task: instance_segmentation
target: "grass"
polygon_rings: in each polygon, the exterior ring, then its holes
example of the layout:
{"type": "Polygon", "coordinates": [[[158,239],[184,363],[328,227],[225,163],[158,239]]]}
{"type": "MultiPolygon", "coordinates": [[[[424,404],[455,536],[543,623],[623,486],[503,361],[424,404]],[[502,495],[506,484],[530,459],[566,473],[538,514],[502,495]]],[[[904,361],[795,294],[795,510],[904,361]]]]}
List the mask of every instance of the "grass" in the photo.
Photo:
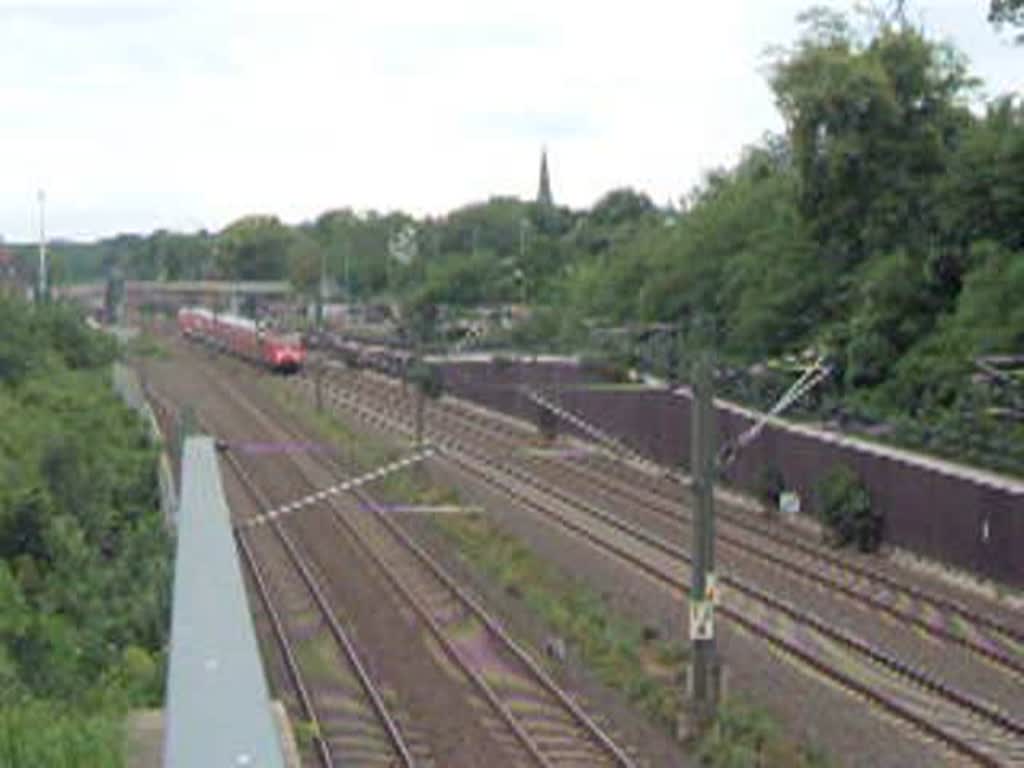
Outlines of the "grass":
{"type": "Polygon", "coordinates": [[[580,385],[578,384],[566,387],[567,390],[578,391],[642,391],[654,389],[650,385],[644,382],[626,382],[614,383],[598,382],[580,385]]]}
{"type": "Polygon", "coordinates": [[[434,524],[469,563],[499,585],[509,595],[524,602],[529,609],[542,620],[548,629],[563,639],[604,684],[622,692],[652,719],[665,725],[673,724],[678,713],[680,681],[684,673],[688,650],[680,644],[660,641],[656,632],[616,614],[606,599],[579,581],[533,554],[526,545],[484,517],[483,516],[447,517],[434,520],[434,524]]]}
{"type": "Polygon", "coordinates": [[[142,333],[125,343],[125,351],[129,357],[140,357],[160,359],[166,359],[170,357],[169,353],[163,342],[155,336],[147,332],[143,331],[142,333]]]}
{"type": "MultiPolygon", "coordinates": [[[[357,431],[344,422],[329,413],[320,414],[300,393],[281,382],[270,380],[265,383],[271,395],[279,405],[303,427],[312,432],[336,449],[339,460],[369,471],[405,457],[412,451],[411,446],[399,447],[357,431]]],[[[373,495],[382,501],[434,505],[458,503],[458,497],[453,490],[439,487],[428,482],[423,474],[410,467],[375,480],[372,485],[373,495]]]]}
{"type": "Polygon", "coordinates": [[[319,633],[296,644],[296,652],[297,660],[301,668],[318,680],[325,681],[336,678],[334,664],[333,647],[328,637],[319,633]]]}
{"type": "Polygon", "coordinates": [[[317,738],[321,737],[321,733],[316,723],[306,720],[301,719],[293,722],[293,729],[298,748],[305,754],[312,755],[315,741],[317,738]]]}
{"type": "Polygon", "coordinates": [[[124,732],[121,717],[111,714],[70,711],[57,703],[35,701],[0,709],[0,766],[7,768],[117,768],[123,765],[124,732]]]}
{"type": "Polygon", "coordinates": [[[399,458],[405,453],[401,450],[385,444],[354,430],[343,422],[326,414],[318,414],[312,406],[304,400],[301,394],[284,383],[276,380],[264,380],[267,389],[274,400],[305,429],[315,433],[339,451],[339,459],[345,463],[351,463],[366,469],[382,466],[399,458]]]}
{"type": "Polygon", "coordinates": [[[715,722],[699,746],[699,753],[702,764],[711,768],[824,768],[831,765],[830,759],[824,751],[816,747],[798,743],[785,735],[779,725],[762,710],[740,701],[729,701],[721,707],[715,722]]]}

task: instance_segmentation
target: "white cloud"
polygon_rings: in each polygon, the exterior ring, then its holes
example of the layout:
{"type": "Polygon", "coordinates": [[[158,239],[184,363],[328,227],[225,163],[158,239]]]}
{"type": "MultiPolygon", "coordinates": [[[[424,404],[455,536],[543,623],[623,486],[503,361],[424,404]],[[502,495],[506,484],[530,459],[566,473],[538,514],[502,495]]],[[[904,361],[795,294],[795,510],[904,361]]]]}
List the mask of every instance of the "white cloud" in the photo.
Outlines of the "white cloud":
{"type": "MultiPolygon", "coordinates": [[[[540,146],[548,144],[556,199],[585,206],[614,186],[633,184],[661,201],[684,193],[708,168],[735,160],[742,146],[781,126],[759,69],[763,47],[793,40],[795,14],[803,1],[692,3],[635,0],[627,5],[530,0],[497,4],[469,0],[341,2],[315,0],[106,4],[71,2],[15,6],[0,0],[0,233],[16,239],[33,235],[35,188],[47,188],[51,229],[58,235],[83,237],[158,228],[218,228],[246,212],[274,212],[293,222],[334,206],[440,212],[492,193],[533,195],[540,146]]],[[[981,73],[1003,90],[1010,86],[1010,49],[1000,45],[979,8],[949,0],[931,4],[926,21],[969,48],[981,73]]]]}

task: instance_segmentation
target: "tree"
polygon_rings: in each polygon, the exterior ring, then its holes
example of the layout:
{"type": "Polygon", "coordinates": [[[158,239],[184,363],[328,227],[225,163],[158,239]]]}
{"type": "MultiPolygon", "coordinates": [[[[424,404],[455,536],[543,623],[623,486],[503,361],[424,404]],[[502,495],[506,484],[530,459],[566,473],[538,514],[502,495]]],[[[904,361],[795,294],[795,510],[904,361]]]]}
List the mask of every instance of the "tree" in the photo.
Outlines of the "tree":
{"type": "Polygon", "coordinates": [[[281,280],[287,277],[287,255],[293,236],[292,232],[273,216],[252,215],[237,220],[224,229],[218,237],[218,268],[224,277],[243,280],[281,280]]]}
{"type": "Polygon", "coordinates": [[[114,352],[107,337],[89,330],[69,307],[58,304],[32,306],[0,299],[0,318],[4,319],[4,339],[10,331],[24,346],[27,363],[0,385],[0,414],[6,426],[0,438],[0,683],[0,721],[15,696],[18,707],[30,696],[58,699],[62,709],[110,697],[140,706],[159,699],[160,675],[144,675],[142,656],[157,656],[167,640],[169,547],[157,501],[155,451],[140,419],[117,400],[109,387],[109,368],[114,352]],[[122,648],[139,648],[125,658],[122,648]],[[121,667],[132,674],[119,677],[121,667]],[[91,439],[102,432],[102,442],[91,439]]]}
{"type": "MultiPolygon", "coordinates": [[[[1024,29],[1024,0],[991,0],[990,8],[988,17],[990,22],[1000,27],[1008,25],[1024,29]]],[[[1024,31],[1020,31],[1016,37],[1017,43],[1024,43],[1024,31]]]]}
{"type": "Polygon", "coordinates": [[[311,235],[300,231],[293,237],[288,250],[288,274],[293,290],[310,296],[319,295],[319,289],[322,271],[322,265],[326,255],[324,247],[311,235]]]}
{"type": "Polygon", "coordinates": [[[627,222],[633,222],[655,213],[656,209],[649,197],[630,188],[620,188],[612,191],[604,195],[592,208],[590,215],[595,224],[615,226],[627,222]]]}
{"type": "Polygon", "coordinates": [[[972,84],[961,56],[949,47],[928,41],[921,33],[906,26],[884,25],[868,42],[856,38],[844,16],[821,10],[801,16],[807,30],[796,48],[777,56],[770,81],[788,127],[799,184],[799,206],[823,252],[840,268],[858,263],[874,250],[904,246],[923,250],[938,229],[935,180],[942,175],[960,134],[971,118],[961,98],[972,84]]]}
{"type": "Polygon", "coordinates": [[[313,225],[313,234],[326,251],[329,273],[343,282],[347,273],[347,281],[353,295],[366,297],[385,290],[394,279],[401,266],[393,263],[389,253],[389,242],[394,235],[415,223],[414,218],[402,213],[380,214],[374,211],[358,214],[347,208],[324,212],[313,225]]]}
{"type": "Polygon", "coordinates": [[[1024,176],[1024,107],[1014,97],[1005,97],[989,105],[985,118],[974,121],[964,133],[959,151],[952,157],[943,189],[943,217],[950,241],[960,249],[958,268],[962,271],[970,266],[970,245],[973,241],[995,240],[1012,249],[1024,249],[1024,229],[1019,225],[1024,218],[1024,189],[1019,182],[1024,176]]]}
{"type": "Polygon", "coordinates": [[[856,473],[846,465],[836,465],[817,484],[817,501],[819,514],[828,531],[833,545],[839,547],[854,543],[861,552],[869,553],[877,550],[882,542],[884,522],[882,513],[874,508],[870,494],[856,473]]]}

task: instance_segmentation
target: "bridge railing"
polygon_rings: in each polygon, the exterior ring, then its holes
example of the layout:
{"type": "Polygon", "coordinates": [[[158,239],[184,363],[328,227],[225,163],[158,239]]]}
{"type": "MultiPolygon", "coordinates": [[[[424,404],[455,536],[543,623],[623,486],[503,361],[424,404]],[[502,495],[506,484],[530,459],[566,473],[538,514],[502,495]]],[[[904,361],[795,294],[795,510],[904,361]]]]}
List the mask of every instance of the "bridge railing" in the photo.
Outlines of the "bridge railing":
{"type": "Polygon", "coordinates": [[[285,766],[280,738],[274,723],[268,689],[260,657],[220,477],[214,441],[206,436],[187,437],[184,444],[174,587],[170,661],[168,673],[164,768],[193,768],[197,766],[256,766],[276,768],[285,766]]]}

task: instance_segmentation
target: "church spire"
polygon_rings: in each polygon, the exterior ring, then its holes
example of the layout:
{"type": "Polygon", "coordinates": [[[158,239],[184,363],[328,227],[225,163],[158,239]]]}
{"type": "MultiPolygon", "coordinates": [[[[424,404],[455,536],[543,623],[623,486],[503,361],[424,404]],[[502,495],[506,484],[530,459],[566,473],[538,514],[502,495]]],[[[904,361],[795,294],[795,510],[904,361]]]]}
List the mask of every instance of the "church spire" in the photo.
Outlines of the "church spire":
{"type": "Polygon", "coordinates": [[[536,201],[540,206],[550,207],[554,204],[550,185],[550,181],[545,147],[542,151],[539,187],[536,201]]]}

